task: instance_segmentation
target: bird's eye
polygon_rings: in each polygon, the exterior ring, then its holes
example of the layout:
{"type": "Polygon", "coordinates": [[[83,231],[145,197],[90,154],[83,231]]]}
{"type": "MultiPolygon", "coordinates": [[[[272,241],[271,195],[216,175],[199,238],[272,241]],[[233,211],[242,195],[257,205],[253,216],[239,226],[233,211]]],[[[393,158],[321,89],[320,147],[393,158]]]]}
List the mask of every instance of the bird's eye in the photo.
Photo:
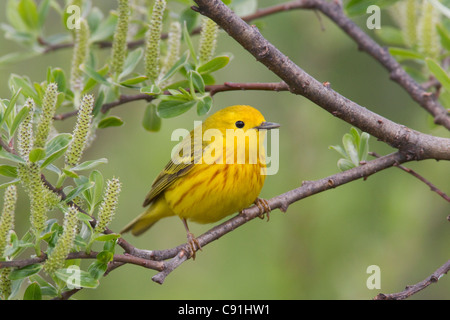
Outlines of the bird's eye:
{"type": "Polygon", "coordinates": [[[239,120],[239,121],[236,122],[235,125],[237,128],[242,128],[246,125],[245,124],[244,122],[239,120]]]}

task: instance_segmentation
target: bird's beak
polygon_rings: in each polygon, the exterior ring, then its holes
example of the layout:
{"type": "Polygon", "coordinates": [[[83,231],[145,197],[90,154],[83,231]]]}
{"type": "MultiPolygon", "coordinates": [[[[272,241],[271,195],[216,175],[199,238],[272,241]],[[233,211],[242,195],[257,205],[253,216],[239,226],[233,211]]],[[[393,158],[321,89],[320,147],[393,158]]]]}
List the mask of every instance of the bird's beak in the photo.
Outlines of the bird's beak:
{"type": "Polygon", "coordinates": [[[280,126],[280,124],[271,122],[268,122],[264,121],[258,126],[254,127],[254,129],[259,129],[257,130],[263,129],[268,130],[281,127],[280,126]]]}

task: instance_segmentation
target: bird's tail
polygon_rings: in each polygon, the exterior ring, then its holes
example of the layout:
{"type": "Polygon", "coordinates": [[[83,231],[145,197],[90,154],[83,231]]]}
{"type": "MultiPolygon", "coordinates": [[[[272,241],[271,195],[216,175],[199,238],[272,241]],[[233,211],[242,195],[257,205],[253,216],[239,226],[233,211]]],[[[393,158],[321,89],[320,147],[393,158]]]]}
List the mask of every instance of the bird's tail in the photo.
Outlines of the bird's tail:
{"type": "Polygon", "coordinates": [[[131,231],[133,235],[137,236],[143,233],[161,219],[165,217],[171,216],[175,215],[172,210],[168,207],[164,197],[160,197],[150,205],[143,213],[133,220],[120,231],[121,234],[126,232],[131,231]]]}

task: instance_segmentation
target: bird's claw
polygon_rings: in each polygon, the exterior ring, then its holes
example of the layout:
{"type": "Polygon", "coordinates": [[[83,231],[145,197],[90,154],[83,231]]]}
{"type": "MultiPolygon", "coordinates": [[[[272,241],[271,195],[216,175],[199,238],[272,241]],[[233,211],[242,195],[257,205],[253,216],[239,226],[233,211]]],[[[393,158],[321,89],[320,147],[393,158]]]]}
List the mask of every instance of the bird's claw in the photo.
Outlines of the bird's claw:
{"type": "Polygon", "coordinates": [[[199,242],[191,232],[188,232],[187,235],[187,242],[189,250],[189,255],[195,260],[197,250],[202,250],[202,248],[199,242]]]}
{"type": "Polygon", "coordinates": [[[267,221],[269,221],[270,217],[270,213],[271,209],[269,204],[267,200],[261,198],[257,198],[254,203],[258,208],[260,212],[259,218],[264,219],[264,215],[265,213],[267,217],[267,221]]]}

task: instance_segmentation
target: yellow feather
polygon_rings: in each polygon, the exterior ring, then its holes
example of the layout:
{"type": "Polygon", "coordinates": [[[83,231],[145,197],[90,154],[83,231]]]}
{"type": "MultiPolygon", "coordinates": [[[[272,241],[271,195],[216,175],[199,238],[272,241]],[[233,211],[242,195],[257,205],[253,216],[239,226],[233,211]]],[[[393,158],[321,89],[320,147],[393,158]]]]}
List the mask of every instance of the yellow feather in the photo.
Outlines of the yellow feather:
{"type": "Polygon", "coordinates": [[[131,230],[134,235],[138,235],[145,231],[162,218],[175,215],[183,219],[201,223],[212,223],[220,220],[251,205],[257,198],[263,186],[265,179],[265,153],[262,143],[265,134],[260,134],[259,129],[270,129],[280,126],[276,124],[267,123],[259,111],[249,106],[238,105],[225,108],[212,115],[200,126],[194,129],[181,143],[177,152],[181,159],[188,160],[187,163],[181,163],[177,164],[171,159],[164,169],[153,182],[152,187],[145,200],[144,206],[151,204],[147,210],[128,224],[120,233],[126,232],[131,230]],[[222,133],[211,139],[207,139],[205,133],[210,129],[214,129],[216,133],[222,133]],[[232,141],[226,139],[228,133],[227,128],[237,132],[236,137],[232,136],[232,141]],[[203,134],[200,147],[195,144],[194,135],[203,134]],[[235,142],[242,137],[245,142],[245,148],[238,148],[239,144],[235,142]],[[190,145],[190,154],[183,154],[183,148],[190,145]],[[201,150],[201,159],[195,151],[201,150]]]}

